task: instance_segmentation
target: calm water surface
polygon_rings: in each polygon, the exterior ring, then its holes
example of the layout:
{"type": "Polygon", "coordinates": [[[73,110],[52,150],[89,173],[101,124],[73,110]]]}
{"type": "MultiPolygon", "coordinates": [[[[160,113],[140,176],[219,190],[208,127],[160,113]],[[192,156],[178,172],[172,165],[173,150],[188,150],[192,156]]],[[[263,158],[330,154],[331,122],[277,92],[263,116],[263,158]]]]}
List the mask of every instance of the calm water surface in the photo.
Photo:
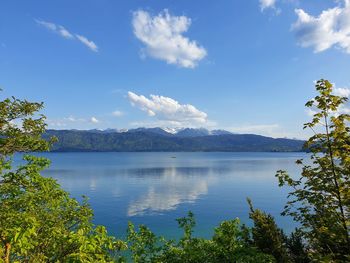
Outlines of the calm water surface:
{"type": "Polygon", "coordinates": [[[288,170],[291,175],[297,176],[300,172],[300,167],[294,164],[297,158],[307,158],[306,153],[49,153],[44,155],[52,160],[52,166],[43,174],[57,179],[64,189],[70,192],[72,196],[78,198],[82,195],[88,195],[90,203],[95,213],[94,223],[106,225],[111,234],[124,237],[128,221],[138,224],[147,224],[154,232],[173,238],[178,237],[177,224],[175,219],[184,216],[190,210],[195,214],[197,222],[196,232],[197,236],[209,237],[212,233],[212,228],[223,220],[239,217],[243,223],[250,224],[246,199],[248,196],[252,199],[255,207],[263,209],[275,216],[278,224],[288,232],[296,226],[290,218],[284,218],[279,215],[286,201],[287,189],[278,188],[275,172],[280,169],[288,170]]]}

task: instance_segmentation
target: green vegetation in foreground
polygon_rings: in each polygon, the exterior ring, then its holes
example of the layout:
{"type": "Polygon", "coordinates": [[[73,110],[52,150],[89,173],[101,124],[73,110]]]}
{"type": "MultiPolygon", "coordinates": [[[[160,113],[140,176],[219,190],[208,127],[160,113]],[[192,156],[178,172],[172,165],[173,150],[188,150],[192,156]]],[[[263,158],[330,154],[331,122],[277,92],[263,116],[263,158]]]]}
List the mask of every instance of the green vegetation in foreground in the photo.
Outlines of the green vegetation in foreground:
{"type": "Polygon", "coordinates": [[[302,174],[298,180],[294,180],[284,171],[278,171],[277,175],[280,185],[287,185],[291,190],[283,215],[292,216],[301,226],[288,236],[277,226],[272,216],[254,207],[248,198],[253,225],[250,229],[235,219],[221,222],[215,229],[212,239],[197,238],[192,235],[196,220],[191,212],[185,217],[177,220],[180,227],[183,231],[183,236],[179,241],[169,240],[155,235],[147,227],[142,225],[137,228],[129,223],[127,240],[120,240],[108,235],[105,227],[92,225],[93,213],[86,200],[81,203],[70,197],[68,193],[62,190],[54,179],[41,177],[40,172],[49,165],[49,160],[28,155],[24,156],[25,164],[18,167],[12,167],[13,154],[17,152],[47,151],[56,138],[47,141],[41,137],[45,130],[45,117],[36,113],[42,108],[42,104],[23,101],[12,98],[0,102],[0,126],[1,130],[0,143],[0,262],[125,262],[128,254],[134,262],[287,262],[350,262],[350,242],[349,238],[350,216],[350,138],[349,115],[338,112],[339,107],[348,99],[332,95],[332,86],[327,80],[319,80],[316,85],[319,95],[305,105],[318,110],[310,123],[305,124],[305,128],[310,128],[316,133],[305,144],[311,151],[313,166],[305,165],[301,159],[296,162],[302,166],[302,174]],[[319,133],[320,129],[324,129],[324,133],[319,133]]]}

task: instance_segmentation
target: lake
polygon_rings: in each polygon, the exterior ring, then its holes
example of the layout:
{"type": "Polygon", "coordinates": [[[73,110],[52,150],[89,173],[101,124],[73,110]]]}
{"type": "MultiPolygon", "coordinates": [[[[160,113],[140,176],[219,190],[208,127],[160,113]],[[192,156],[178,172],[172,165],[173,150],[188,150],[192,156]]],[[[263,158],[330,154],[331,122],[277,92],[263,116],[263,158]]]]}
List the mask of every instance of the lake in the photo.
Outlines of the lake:
{"type": "Polygon", "coordinates": [[[275,216],[277,223],[288,232],[294,229],[296,225],[290,218],[281,217],[280,214],[286,201],[287,189],[279,188],[275,174],[277,170],[282,169],[287,170],[293,176],[300,174],[300,168],[294,162],[300,158],[307,158],[307,154],[302,153],[171,153],[107,153],[54,153],[40,154],[52,160],[52,165],[48,170],[44,171],[44,175],[56,178],[63,188],[70,192],[72,196],[80,199],[80,195],[87,195],[95,214],[94,223],[106,225],[110,233],[120,237],[125,235],[128,221],[138,224],[146,224],[156,233],[171,238],[178,238],[180,233],[175,219],[186,215],[189,210],[195,214],[196,222],[195,235],[209,238],[213,232],[213,227],[217,225],[223,220],[239,217],[243,223],[251,224],[248,215],[249,209],[246,201],[247,197],[251,198],[255,207],[265,210],[275,216]]]}

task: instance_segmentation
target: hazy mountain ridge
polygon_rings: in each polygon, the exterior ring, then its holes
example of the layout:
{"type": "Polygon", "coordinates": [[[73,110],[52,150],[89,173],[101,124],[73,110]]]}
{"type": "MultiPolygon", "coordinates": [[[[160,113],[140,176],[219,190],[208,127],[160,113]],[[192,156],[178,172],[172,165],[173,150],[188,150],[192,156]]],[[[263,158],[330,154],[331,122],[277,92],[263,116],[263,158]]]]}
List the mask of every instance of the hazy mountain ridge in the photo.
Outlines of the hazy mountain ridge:
{"type": "MultiPolygon", "coordinates": [[[[219,135],[232,134],[234,133],[224,130],[210,130],[203,128],[174,128],[164,127],[166,128],[156,127],[152,128],[138,127],[140,128],[128,129],[108,129],[102,130],[96,129],[86,130],[87,132],[104,133],[119,133],[128,132],[132,133],[137,132],[144,132],[170,136],[187,137],[207,136],[212,135],[219,135]]],[[[75,131],[82,131],[80,130],[72,130],[75,131]]]]}
{"type": "Polygon", "coordinates": [[[290,151],[302,151],[304,141],[292,139],[273,138],[259,135],[249,134],[234,134],[224,131],[210,131],[203,129],[197,129],[187,128],[180,130],[175,134],[170,133],[160,128],[139,128],[121,132],[118,130],[113,131],[111,130],[102,131],[98,130],[48,130],[45,135],[46,137],[55,136],[60,140],[53,145],[53,151],[115,151],[120,152],[124,151],[128,152],[133,151],[208,151],[257,152],[268,151],[266,152],[277,151],[283,152],[290,151]]]}

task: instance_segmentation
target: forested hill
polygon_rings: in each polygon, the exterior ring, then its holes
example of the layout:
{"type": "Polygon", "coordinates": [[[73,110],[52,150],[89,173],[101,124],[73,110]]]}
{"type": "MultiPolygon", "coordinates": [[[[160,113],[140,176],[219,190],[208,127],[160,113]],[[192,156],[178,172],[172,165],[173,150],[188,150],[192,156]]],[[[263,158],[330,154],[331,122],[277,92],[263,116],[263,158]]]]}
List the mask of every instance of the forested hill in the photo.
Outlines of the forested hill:
{"type": "Polygon", "coordinates": [[[55,136],[59,139],[53,146],[52,151],[68,152],[75,151],[97,151],[101,152],[106,151],[126,152],[137,151],[205,151],[260,152],[273,152],[302,151],[304,141],[291,139],[274,138],[251,134],[243,134],[221,133],[213,135],[187,136],[179,136],[172,134],[162,133],[157,130],[140,129],[124,132],[103,132],[96,130],[88,130],[84,131],[76,130],[47,130],[45,137],[55,136]]]}

